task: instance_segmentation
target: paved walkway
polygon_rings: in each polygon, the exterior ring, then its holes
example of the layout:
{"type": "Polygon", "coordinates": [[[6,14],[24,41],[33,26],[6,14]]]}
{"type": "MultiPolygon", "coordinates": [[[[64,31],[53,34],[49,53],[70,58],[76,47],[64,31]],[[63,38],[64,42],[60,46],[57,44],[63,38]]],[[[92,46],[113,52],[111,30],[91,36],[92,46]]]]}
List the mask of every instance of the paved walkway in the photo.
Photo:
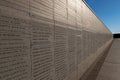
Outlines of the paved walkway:
{"type": "Polygon", "coordinates": [[[96,80],[120,80],[120,39],[115,39],[111,48],[109,52],[103,65],[96,80]]]}

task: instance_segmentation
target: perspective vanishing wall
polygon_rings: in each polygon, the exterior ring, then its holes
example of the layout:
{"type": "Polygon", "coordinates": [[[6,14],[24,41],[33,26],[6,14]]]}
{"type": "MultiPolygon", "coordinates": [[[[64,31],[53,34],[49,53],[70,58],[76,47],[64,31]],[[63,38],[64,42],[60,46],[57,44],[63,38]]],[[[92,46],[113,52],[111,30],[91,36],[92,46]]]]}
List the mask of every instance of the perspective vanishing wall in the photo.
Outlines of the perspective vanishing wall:
{"type": "Polygon", "coordinates": [[[112,34],[106,27],[95,15],[86,5],[82,0],[0,0],[0,80],[79,80],[80,78],[85,72],[89,67],[96,59],[100,54],[99,49],[104,50],[100,48],[104,48],[109,44],[112,39],[112,34]]]}

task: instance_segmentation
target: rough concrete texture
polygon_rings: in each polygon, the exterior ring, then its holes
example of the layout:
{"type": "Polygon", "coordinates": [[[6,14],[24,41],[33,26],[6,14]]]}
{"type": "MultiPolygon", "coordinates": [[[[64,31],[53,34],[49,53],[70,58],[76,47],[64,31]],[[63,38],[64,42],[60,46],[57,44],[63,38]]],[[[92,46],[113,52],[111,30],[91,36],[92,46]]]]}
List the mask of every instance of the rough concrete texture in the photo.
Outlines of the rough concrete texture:
{"type": "Polygon", "coordinates": [[[81,78],[86,71],[100,55],[103,50],[104,48],[105,50],[106,45],[109,45],[112,39],[112,34],[102,22],[95,15],[86,5],[82,0],[0,0],[0,80],[77,80],[81,78]]]}
{"type": "Polygon", "coordinates": [[[120,39],[115,39],[111,48],[108,54],[102,67],[96,80],[120,80],[120,39]]]}

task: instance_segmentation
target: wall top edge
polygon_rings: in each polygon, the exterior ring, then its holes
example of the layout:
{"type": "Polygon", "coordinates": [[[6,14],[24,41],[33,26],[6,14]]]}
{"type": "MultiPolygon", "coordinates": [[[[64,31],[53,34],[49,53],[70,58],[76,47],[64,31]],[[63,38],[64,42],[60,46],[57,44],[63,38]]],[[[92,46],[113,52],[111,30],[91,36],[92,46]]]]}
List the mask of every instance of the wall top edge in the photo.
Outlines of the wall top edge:
{"type": "Polygon", "coordinates": [[[84,2],[84,3],[92,12],[97,18],[99,20],[101,21],[99,22],[102,22],[102,25],[103,23],[106,28],[108,30],[112,33],[110,30],[105,24],[96,14],[86,2],[85,0],[80,0],[84,2]]]}

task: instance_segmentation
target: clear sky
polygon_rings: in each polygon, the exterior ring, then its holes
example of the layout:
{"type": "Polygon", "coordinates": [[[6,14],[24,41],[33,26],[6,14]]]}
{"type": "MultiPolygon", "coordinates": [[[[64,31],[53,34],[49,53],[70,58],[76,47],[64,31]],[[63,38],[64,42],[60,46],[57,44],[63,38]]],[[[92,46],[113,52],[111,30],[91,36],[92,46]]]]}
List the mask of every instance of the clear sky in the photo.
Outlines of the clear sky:
{"type": "Polygon", "coordinates": [[[111,32],[115,33],[120,32],[120,0],[85,0],[86,2],[91,8],[95,13],[101,20],[111,31],[111,32]]]}

